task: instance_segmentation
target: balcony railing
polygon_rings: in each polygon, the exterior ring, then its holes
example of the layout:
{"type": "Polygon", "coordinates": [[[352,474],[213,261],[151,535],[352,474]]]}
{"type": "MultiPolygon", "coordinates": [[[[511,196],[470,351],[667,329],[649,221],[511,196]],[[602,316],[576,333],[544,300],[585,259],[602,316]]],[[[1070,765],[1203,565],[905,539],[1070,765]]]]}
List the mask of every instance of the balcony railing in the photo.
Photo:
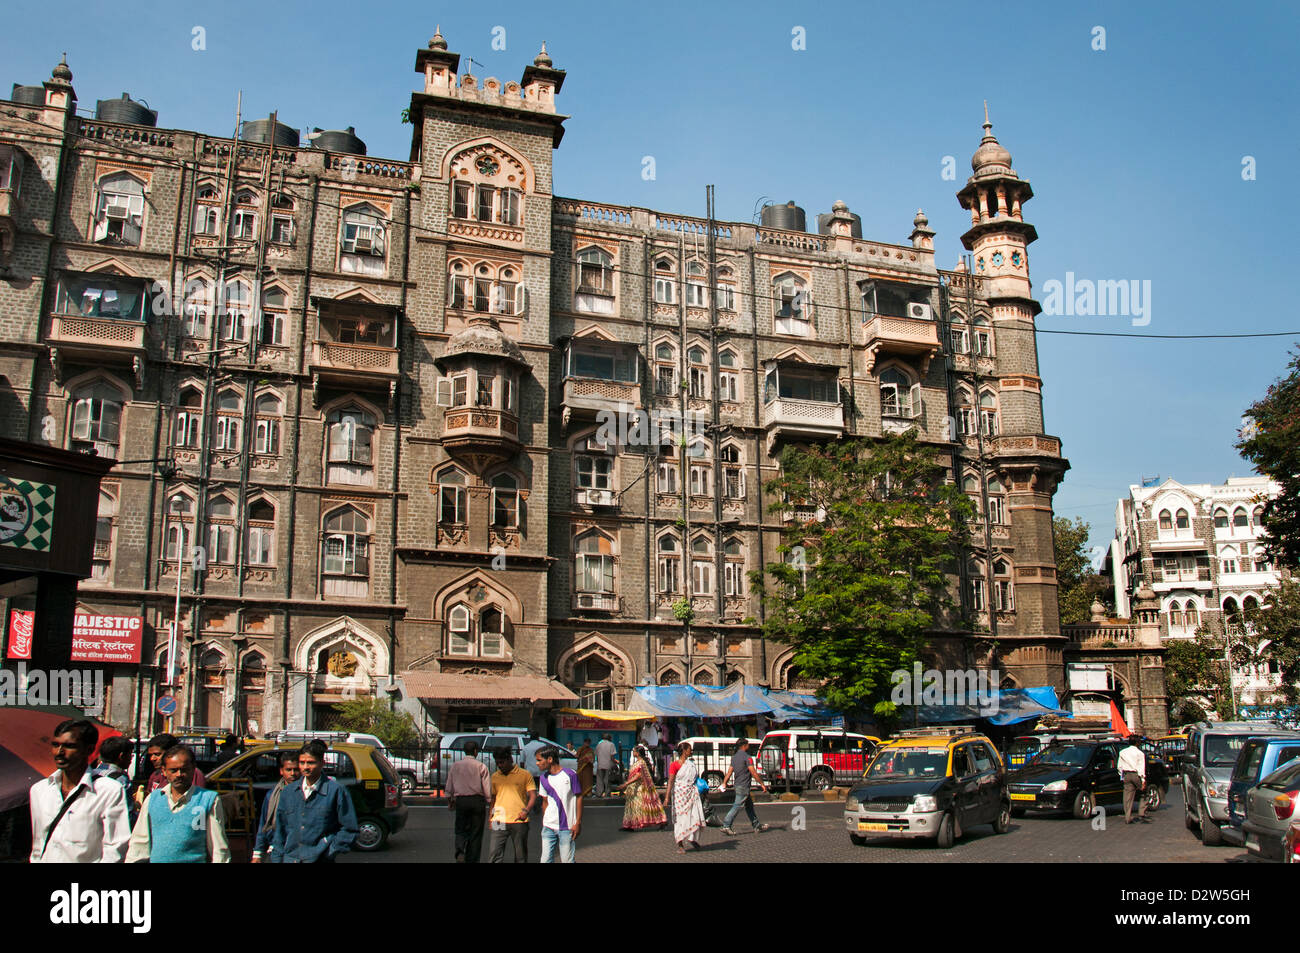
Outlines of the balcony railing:
{"type": "Polygon", "coordinates": [[[106,318],[73,316],[55,314],[53,318],[49,336],[49,343],[63,346],[80,345],[96,349],[107,349],[111,352],[144,350],[146,326],[144,322],[106,318]]]}
{"type": "Polygon", "coordinates": [[[598,593],[578,592],[573,594],[572,601],[572,609],[579,612],[588,611],[616,611],[618,607],[618,596],[613,593],[598,593]]]}
{"type": "Polygon", "coordinates": [[[865,339],[868,344],[876,343],[887,348],[895,348],[910,351],[926,351],[939,348],[937,328],[934,322],[912,318],[877,315],[865,325],[865,339]]]}
{"type": "Polygon", "coordinates": [[[312,369],[354,372],[367,375],[396,376],[399,372],[399,351],[395,348],[370,345],[348,344],[323,341],[316,341],[312,369]]]}
{"type": "Polygon", "coordinates": [[[625,404],[628,409],[640,407],[641,386],[637,383],[589,378],[570,377],[565,380],[563,386],[563,403],[566,407],[596,410],[607,409],[617,411],[625,404]]]}
{"type": "Polygon", "coordinates": [[[1169,570],[1163,569],[1159,571],[1158,582],[1174,583],[1179,582],[1211,582],[1211,574],[1209,568],[1198,568],[1196,569],[1181,569],[1169,570]]]}
{"type": "Polygon", "coordinates": [[[809,427],[829,431],[843,430],[844,425],[843,405],[834,402],[787,398],[778,398],[764,406],[763,417],[763,427],[809,427]]]}
{"type": "Polygon", "coordinates": [[[1061,625],[1061,633],[1082,648],[1090,648],[1094,649],[1136,645],[1139,641],[1139,627],[1131,625],[1091,624],[1061,625]]]}

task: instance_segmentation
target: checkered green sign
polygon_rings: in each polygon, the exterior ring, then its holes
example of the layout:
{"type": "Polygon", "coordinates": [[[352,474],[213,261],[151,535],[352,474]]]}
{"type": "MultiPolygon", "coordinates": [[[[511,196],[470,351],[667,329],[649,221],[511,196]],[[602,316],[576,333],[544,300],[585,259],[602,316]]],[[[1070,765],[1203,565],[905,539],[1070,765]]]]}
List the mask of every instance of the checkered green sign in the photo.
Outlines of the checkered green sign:
{"type": "Polygon", "coordinates": [[[52,540],[56,489],[54,485],[24,480],[13,480],[0,475],[0,545],[43,552],[49,552],[52,540]]]}

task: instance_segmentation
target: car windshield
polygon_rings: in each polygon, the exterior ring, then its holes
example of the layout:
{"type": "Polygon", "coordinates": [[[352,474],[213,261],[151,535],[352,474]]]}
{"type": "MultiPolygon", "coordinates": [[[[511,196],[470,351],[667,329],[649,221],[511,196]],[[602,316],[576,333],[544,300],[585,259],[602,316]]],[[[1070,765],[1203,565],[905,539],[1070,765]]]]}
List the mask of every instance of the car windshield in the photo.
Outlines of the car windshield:
{"type": "Polygon", "coordinates": [[[1238,756],[1248,739],[1246,735],[1208,735],[1205,740],[1205,766],[1234,766],[1238,756]]]}
{"type": "Polygon", "coordinates": [[[945,775],[948,755],[946,749],[895,749],[881,752],[872,763],[867,773],[867,778],[889,779],[927,777],[941,777],[945,775]]]}
{"type": "Polygon", "coordinates": [[[1053,744],[1044,749],[1031,762],[1036,765],[1081,766],[1086,763],[1091,753],[1092,748],[1084,746],[1070,746],[1053,744]]]}

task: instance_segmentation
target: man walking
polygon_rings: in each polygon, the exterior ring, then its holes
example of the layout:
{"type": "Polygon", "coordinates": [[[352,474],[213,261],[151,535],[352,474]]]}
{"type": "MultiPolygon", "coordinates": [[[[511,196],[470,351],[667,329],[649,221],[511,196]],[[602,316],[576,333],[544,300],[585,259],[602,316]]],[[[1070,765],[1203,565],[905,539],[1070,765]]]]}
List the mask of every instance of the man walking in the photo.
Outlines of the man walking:
{"type": "Polygon", "coordinates": [[[130,835],[125,794],[122,785],[107,777],[94,778],[88,768],[89,757],[98,740],[98,730],[90,721],[80,719],[61,722],[56,728],[52,740],[53,756],[57,769],[53,774],[33,785],[29,793],[32,830],[31,863],[120,863],[125,855],[130,835]]]}
{"type": "Polygon", "coordinates": [[[728,781],[734,778],[734,802],[724,819],[723,834],[734,835],[732,823],[743,807],[751,824],[756,832],[768,831],[769,827],[766,823],[760,823],[753,804],[751,792],[751,782],[757,782],[765,794],[767,790],[753,764],[753,760],[748,753],[749,739],[744,736],[737,740],[736,749],[720,786],[725,789],[728,781]]]}
{"type": "Polygon", "coordinates": [[[280,795],[268,858],[270,863],[299,863],[332,862],[341,854],[350,850],[358,834],[357,818],[350,793],[341,783],[323,773],[327,747],[323,741],[313,740],[304,744],[299,753],[301,783],[287,786],[280,795]]]}
{"type": "Polygon", "coordinates": [[[117,734],[104,740],[99,747],[99,764],[90,770],[94,778],[105,777],[115,781],[121,785],[127,797],[128,819],[133,829],[138,813],[138,807],[128,794],[131,781],[128,771],[133,755],[133,744],[126,738],[117,734]]]}
{"type": "Polygon", "coordinates": [[[255,846],[251,859],[251,863],[262,863],[270,849],[279,801],[284,790],[297,782],[301,777],[297,752],[287,750],[280,752],[280,775],[281,779],[265,798],[255,840],[255,846]]]}
{"type": "Polygon", "coordinates": [[[610,775],[617,751],[609,733],[605,733],[595,749],[597,765],[597,772],[596,795],[602,797],[607,797],[611,795],[610,775]]]}
{"type": "Polygon", "coordinates": [[[1146,785],[1145,773],[1146,767],[1146,756],[1138,745],[1138,735],[1130,735],[1127,740],[1128,745],[1119,752],[1118,766],[1123,782],[1123,805],[1126,824],[1132,824],[1132,807],[1135,796],[1141,803],[1138,820],[1144,823],[1150,823],[1147,814],[1147,802],[1143,795],[1146,785]]]}
{"type": "Polygon", "coordinates": [[[455,861],[459,863],[479,863],[481,858],[483,833],[486,820],[488,803],[493,795],[487,768],[477,757],[479,747],[473,740],[465,742],[463,758],[453,764],[449,772],[445,791],[449,808],[455,812],[455,861]]]}
{"type": "Polygon", "coordinates": [[[526,863],[530,815],[537,799],[536,785],[530,773],[522,767],[514,764],[510,749],[503,747],[495,753],[496,770],[490,778],[491,790],[490,817],[492,830],[489,845],[490,863],[503,863],[507,842],[512,845],[515,863],[526,863]]]}
{"type": "Polygon", "coordinates": [[[162,763],[167,785],[154,791],[146,798],[131,837],[126,859],[128,863],[229,863],[231,858],[224,828],[224,809],[216,792],[194,786],[195,768],[193,751],[185,745],[178,745],[164,753],[162,763]]]}
{"type": "Polygon", "coordinates": [[[539,784],[543,801],[543,818],[541,863],[553,863],[558,847],[559,863],[575,863],[575,842],[580,832],[583,798],[577,775],[573,771],[560,766],[560,751],[551,745],[537,751],[535,759],[540,775],[539,784]]]}

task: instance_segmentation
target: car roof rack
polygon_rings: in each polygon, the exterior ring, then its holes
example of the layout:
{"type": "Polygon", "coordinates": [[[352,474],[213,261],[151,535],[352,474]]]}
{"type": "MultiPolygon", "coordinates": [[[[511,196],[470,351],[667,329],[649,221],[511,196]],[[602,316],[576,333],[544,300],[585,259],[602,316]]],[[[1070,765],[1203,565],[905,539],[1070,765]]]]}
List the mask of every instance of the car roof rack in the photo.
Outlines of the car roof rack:
{"type": "Polygon", "coordinates": [[[268,737],[279,741],[290,740],[300,740],[345,741],[349,736],[349,732],[339,731],[286,730],[271,732],[268,737]]]}
{"type": "Polygon", "coordinates": [[[913,728],[901,730],[895,733],[894,737],[911,737],[909,738],[944,736],[956,737],[968,734],[974,735],[980,733],[971,726],[932,726],[927,728],[913,728]]]}

